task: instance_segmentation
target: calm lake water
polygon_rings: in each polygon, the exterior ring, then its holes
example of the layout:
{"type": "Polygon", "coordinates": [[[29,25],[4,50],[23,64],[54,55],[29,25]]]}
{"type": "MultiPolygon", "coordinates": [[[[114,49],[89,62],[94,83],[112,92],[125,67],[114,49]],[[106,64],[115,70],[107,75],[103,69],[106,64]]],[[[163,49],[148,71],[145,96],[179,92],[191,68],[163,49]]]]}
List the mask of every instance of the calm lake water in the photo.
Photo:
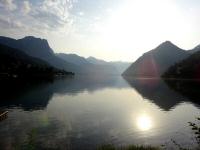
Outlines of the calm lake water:
{"type": "Polygon", "coordinates": [[[31,135],[33,135],[34,142],[42,148],[65,149],[79,150],[80,149],[95,149],[102,145],[109,144],[113,144],[117,146],[133,144],[153,145],[158,146],[164,145],[170,148],[174,147],[173,140],[182,145],[189,147],[196,146],[192,131],[188,125],[187,121],[195,121],[195,117],[200,116],[199,102],[200,96],[198,93],[199,82],[183,81],[172,81],[166,82],[161,80],[151,79],[124,79],[121,77],[82,77],[77,76],[73,78],[61,79],[53,81],[36,83],[17,83],[1,84],[0,103],[0,110],[9,110],[8,117],[4,120],[0,122],[0,149],[12,149],[28,141],[31,135]]]}

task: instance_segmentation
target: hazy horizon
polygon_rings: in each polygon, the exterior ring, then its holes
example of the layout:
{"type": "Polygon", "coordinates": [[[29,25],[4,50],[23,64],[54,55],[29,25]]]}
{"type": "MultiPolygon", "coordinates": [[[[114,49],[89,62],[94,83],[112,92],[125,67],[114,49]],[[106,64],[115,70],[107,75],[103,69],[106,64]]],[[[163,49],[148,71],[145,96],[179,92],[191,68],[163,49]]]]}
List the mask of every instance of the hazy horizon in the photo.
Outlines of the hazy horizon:
{"type": "Polygon", "coordinates": [[[144,53],[154,48],[163,42],[169,40],[182,49],[191,49],[200,44],[200,29],[198,28],[200,24],[200,20],[198,16],[200,12],[199,6],[200,2],[196,0],[187,1],[185,0],[163,0],[165,1],[154,0],[150,1],[146,0],[109,0],[111,1],[101,0],[94,1],[86,0],[43,0],[0,0],[0,28],[5,29],[0,31],[0,35],[15,38],[22,38],[29,35],[47,39],[50,45],[56,53],[57,52],[76,54],[85,57],[91,56],[108,61],[127,61],[132,62],[144,53]]]}

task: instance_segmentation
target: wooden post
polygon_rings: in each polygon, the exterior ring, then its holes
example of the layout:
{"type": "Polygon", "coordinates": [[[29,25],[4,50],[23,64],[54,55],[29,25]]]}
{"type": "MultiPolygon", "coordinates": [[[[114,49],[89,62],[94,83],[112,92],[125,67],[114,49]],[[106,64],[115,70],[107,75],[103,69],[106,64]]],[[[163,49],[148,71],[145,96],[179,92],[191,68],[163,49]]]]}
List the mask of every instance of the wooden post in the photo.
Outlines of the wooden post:
{"type": "Polygon", "coordinates": [[[7,118],[8,111],[3,111],[5,112],[0,113],[0,121],[1,121],[7,118]]]}

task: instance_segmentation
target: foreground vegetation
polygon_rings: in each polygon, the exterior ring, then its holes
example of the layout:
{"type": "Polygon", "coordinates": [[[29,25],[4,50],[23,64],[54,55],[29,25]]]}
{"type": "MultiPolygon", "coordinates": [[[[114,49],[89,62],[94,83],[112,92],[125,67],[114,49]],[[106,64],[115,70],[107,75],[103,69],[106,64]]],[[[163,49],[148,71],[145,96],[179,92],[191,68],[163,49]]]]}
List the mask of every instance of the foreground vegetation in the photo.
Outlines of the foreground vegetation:
{"type": "Polygon", "coordinates": [[[147,146],[139,146],[133,145],[125,147],[116,148],[115,146],[111,145],[106,145],[102,146],[96,150],[159,150],[161,149],[157,147],[147,146]]]}

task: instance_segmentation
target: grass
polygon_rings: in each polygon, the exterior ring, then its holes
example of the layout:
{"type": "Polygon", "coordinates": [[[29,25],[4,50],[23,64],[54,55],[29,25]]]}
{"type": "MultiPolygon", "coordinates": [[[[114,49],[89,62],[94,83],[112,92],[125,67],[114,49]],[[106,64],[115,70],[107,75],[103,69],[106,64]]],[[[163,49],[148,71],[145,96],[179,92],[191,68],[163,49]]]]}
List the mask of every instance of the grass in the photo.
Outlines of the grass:
{"type": "Polygon", "coordinates": [[[37,133],[35,129],[33,129],[30,131],[31,132],[27,134],[27,139],[22,143],[14,146],[14,149],[17,150],[37,150],[36,143],[36,135],[37,133]]]}
{"type": "Polygon", "coordinates": [[[157,147],[147,146],[140,146],[132,145],[125,147],[116,148],[116,147],[110,144],[111,145],[104,145],[98,148],[97,150],[159,150],[161,149],[157,147]]]}

